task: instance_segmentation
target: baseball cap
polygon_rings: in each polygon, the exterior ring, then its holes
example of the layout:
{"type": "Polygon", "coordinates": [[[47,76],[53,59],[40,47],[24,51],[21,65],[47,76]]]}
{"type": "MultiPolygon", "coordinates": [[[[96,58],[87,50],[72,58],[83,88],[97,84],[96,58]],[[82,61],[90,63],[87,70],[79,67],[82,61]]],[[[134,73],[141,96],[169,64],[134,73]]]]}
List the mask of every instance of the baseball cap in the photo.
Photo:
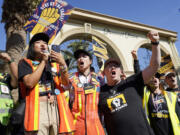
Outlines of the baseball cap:
{"type": "Polygon", "coordinates": [[[175,76],[176,76],[176,73],[174,72],[168,72],[165,74],[165,78],[172,75],[175,76]]]}
{"type": "Polygon", "coordinates": [[[119,60],[114,58],[108,58],[110,59],[106,60],[104,67],[105,68],[108,64],[112,63],[116,63],[120,68],[120,64],[121,65],[119,60]]]}
{"type": "Polygon", "coordinates": [[[41,32],[43,33],[38,33],[34,35],[31,39],[29,43],[29,45],[31,45],[35,42],[39,40],[42,40],[46,42],[47,44],[49,41],[49,36],[45,33],[41,32]]]}
{"type": "Polygon", "coordinates": [[[83,53],[84,54],[85,54],[90,57],[91,61],[92,59],[92,58],[91,54],[86,51],[82,49],[79,49],[75,51],[74,54],[75,59],[78,59],[79,55],[83,53]]]}

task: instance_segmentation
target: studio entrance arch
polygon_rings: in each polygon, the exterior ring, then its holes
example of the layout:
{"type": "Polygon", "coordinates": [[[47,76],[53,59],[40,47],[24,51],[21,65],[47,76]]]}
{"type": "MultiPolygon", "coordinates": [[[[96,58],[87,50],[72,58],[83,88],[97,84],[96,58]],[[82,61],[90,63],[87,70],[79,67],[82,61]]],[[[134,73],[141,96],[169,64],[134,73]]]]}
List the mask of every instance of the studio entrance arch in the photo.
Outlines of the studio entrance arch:
{"type": "Polygon", "coordinates": [[[69,40],[78,39],[84,39],[84,38],[89,41],[91,42],[92,40],[92,36],[96,36],[97,38],[101,40],[108,45],[106,46],[108,53],[109,57],[118,58],[121,62],[121,63],[123,70],[127,70],[127,67],[126,62],[121,52],[111,40],[104,35],[100,33],[95,31],[96,30],[91,30],[91,33],[88,33],[84,32],[84,28],[75,28],[77,29],[73,29],[69,31],[65,32],[61,38],[60,37],[58,43],[62,44],[67,41],[69,40]]]}
{"type": "Polygon", "coordinates": [[[54,39],[54,44],[61,44],[66,41],[73,39],[80,39],[86,36],[89,41],[91,40],[91,35],[95,36],[103,41],[107,44],[107,49],[110,54],[112,57],[116,57],[121,61],[123,69],[127,76],[128,76],[134,73],[133,66],[133,60],[131,55],[131,51],[135,49],[138,49],[138,45],[143,42],[150,43],[146,36],[149,31],[151,30],[155,30],[159,32],[160,36],[160,45],[164,52],[170,55],[172,59],[174,66],[176,70],[180,69],[180,62],[178,54],[174,44],[177,38],[177,32],[172,31],[159,28],[126,20],[98,13],[77,8],[75,8],[72,12],[71,16],[70,17],[56,37],[55,41],[54,39]]]}

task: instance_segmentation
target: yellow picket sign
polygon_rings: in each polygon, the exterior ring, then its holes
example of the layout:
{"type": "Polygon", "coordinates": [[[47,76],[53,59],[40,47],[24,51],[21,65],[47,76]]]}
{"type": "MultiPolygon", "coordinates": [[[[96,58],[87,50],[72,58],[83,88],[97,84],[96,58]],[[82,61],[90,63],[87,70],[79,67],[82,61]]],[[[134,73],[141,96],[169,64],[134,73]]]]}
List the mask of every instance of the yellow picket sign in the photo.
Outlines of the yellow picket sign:
{"type": "Polygon", "coordinates": [[[162,74],[163,73],[164,73],[173,67],[173,65],[172,61],[170,62],[159,69],[158,73],[162,74]]]}

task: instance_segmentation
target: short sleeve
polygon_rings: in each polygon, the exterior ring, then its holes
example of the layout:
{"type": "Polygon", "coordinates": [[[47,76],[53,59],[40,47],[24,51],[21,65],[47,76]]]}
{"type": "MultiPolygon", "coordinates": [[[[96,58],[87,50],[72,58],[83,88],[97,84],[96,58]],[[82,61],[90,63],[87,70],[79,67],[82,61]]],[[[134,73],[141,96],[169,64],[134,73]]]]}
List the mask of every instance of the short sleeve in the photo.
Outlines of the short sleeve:
{"type": "Polygon", "coordinates": [[[18,80],[21,80],[25,75],[30,74],[33,72],[31,67],[25,60],[21,60],[18,65],[18,80]]]}

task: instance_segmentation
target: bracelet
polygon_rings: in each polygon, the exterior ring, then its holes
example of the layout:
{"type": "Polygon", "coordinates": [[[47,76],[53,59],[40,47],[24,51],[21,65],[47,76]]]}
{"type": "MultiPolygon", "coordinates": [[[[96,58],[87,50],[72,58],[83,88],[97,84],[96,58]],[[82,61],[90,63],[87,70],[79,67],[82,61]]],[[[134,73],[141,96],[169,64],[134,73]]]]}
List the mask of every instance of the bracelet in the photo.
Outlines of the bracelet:
{"type": "Polygon", "coordinates": [[[159,45],[159,41],[153,42],[151,41],[152,46],[153,45],[157,45],[155,46],[159,45]]]}
{"type": "Polygon", "coordinates": [[[67,71],[67,66],[60,66],[60,71],[64,73],[65,72],[67,71]]]}
{"type": "Polygon", "coordinates": [[[14,60],[12,57],[11,60],[7,63],[10,64],[15,61],[14,60]]]}

